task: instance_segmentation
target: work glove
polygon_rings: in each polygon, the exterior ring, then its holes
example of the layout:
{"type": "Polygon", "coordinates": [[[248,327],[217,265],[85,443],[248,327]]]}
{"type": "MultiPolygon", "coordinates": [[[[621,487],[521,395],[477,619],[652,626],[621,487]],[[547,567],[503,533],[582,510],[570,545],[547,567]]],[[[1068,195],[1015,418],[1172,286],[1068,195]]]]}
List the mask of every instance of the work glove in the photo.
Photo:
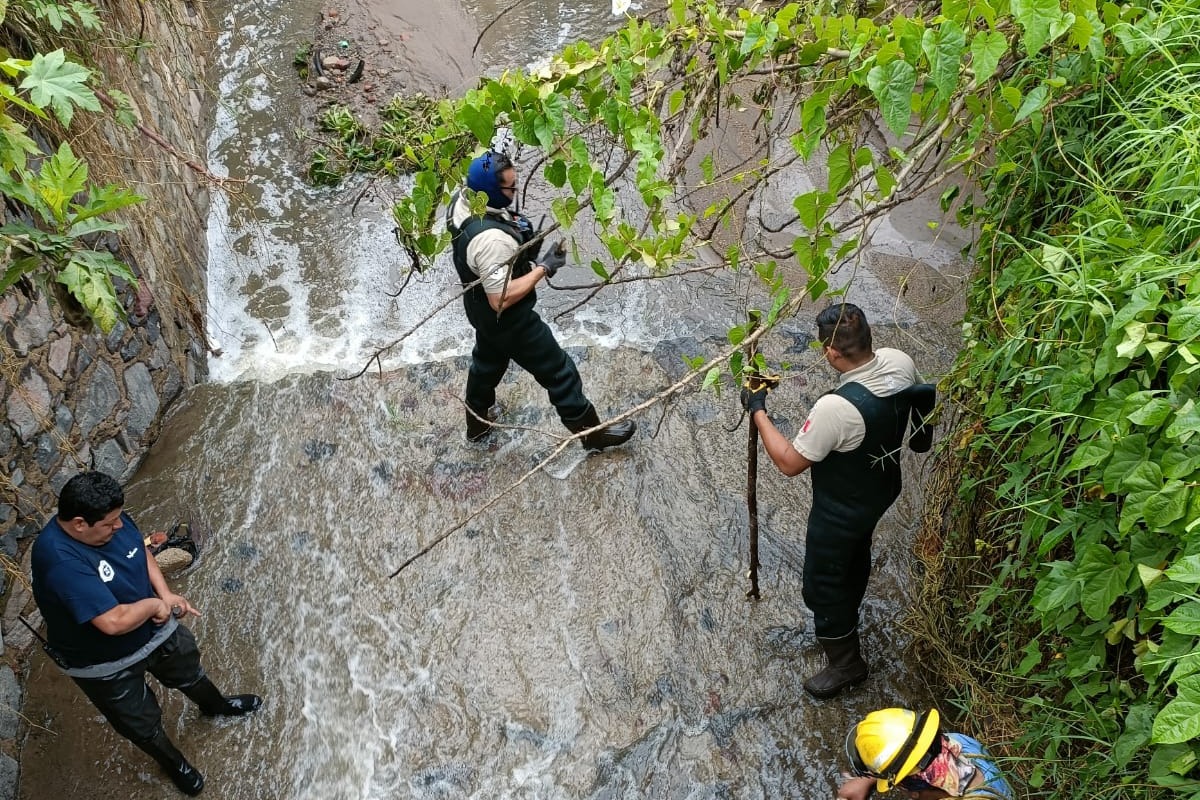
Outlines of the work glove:
{"type": "Polygon", "coordinates": [[[552,246],[540,262],[546,271],[547,277],[553,277],[558,270],[566,264],[566,249],[565,242],[560,239],[552,246]]]}
{"type": "Polygon", "coordinates": [[[751,414],[758,410],[766,411],[765,401],[768,393],[780,383],[780,377],[776,375],[751,374],[746,376],[740,394],[741,404],[746,411],[751,414]]]}
{"type": "Polygon", "coordinates": [[[766,407],[765,402],[770,389],[768,385],[763,385],[756,389],[752,389],[745,386],[741,389],[740,398],[743,409],[752,415],[755,411],[760,410],[766,411],[766,407]]]}

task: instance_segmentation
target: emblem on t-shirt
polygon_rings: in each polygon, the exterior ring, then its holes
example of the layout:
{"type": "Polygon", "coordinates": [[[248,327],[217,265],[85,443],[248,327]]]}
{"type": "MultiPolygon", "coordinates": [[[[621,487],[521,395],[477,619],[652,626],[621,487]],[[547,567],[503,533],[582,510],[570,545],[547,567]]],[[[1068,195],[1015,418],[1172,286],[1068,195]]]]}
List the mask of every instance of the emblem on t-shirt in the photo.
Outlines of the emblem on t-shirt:
{"type": "Polygon", "coordinates": [[[131,560],[137,553],[139,549],[135,547],[127,553],[126,558],[131,560]]]}
{"type": "Polygon", "coordinates": [[[113,580],[115,576],[114,568],[105,560],[100,560],[98,567],[99,576],[103,582],[109,582],[113,580]]]}
{"type": "Polygon", "coordinates": [[[800,435],[807,433],[810,429],[812,424],[811,419],[806,419],[800,431],[800,435]]]}

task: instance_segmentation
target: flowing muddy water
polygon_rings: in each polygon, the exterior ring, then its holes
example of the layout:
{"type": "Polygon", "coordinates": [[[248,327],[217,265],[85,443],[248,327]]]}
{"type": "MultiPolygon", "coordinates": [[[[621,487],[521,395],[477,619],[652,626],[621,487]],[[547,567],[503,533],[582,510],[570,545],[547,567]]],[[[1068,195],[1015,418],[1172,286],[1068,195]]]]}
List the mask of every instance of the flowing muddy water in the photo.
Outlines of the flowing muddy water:
{"type": "MultiPolygon", "coordinates": [[[[529,472],[553,451],[561,431],[540,387],[515,367],[499,390],[506,428],[486,448],[464,442],[460,402],[470,331],[455,303],[395,352],[387,370],[350,381],[339,379],[456,292],[446,263],[392,299],[399,261],[386,215],[365,203],[353,217],[348,208],[361,187],[312,191],[295,175],[293,138],[280,122],[301,114],[290,62],[294,42],[309,35],[317,4],[239,6],[222,20],[220,105],[211,154],[212,169],[248,179],[243,194],[215,196],[210,231],[212,332],[226,352],[212,361],[213,381],[187,393],[128,490],[130,510],[145,530],[167,526],[188,508],[206,515],[214,530],[199,566],[174,582],[205,614],[193,623],[210,673],[228,691],[259,691],[267,704],[248,720],[204,720],[174,692],[159,689],[167,730],[208,780],[205,796],[235,800],[380,800],[397,798],[815,798],[832,796],[847,725],[877,706],[929,703],[916,666],[900,660],[906,637],[894,624],[910,597],[908,545],[920,514],[923,456],[906,455],[907,489],[877,531],[876,566],[864,611],[864,640],[877,675],[857,693],[820,704],[805,697],[800,684],[820,663],[799,587],[809,480],[782,478],[763,456],[760,472],[761,601],[746,601],[745,429],[734,396],[692,392],[643,416],[629,446],[588,457],[574,444],[539,472],[529,472]],[[387,576],[418,549],[465,519],[464,526],[394,579],[387,576]]],[[[684,374],[682,357],[716,352],[745,295],[745,287],[711,278],[681,293],[634,285],[556,321],[601,412],[623,410],[652,396],[684,374]]],[[[72,684],[40,655],[33,662],[25,711],[34,724],[22,758],[21,798],[157,798],[177,796],[153,764],[111,730],[72,684]]],[[[480,0],[474,9],[392,2],[369,7],[379,41],[420,40],[421,65],[395,62],[414,85],[457,87],[506,53],[517,63],[569,36],[594,35],[610,23],[607,4],[524,3],[534,22],[509,14],[486,35],[475,63],[470,46],[500,6],[480,0]]],[[[957,346],[954,302],[957,244],[924,241],[920,210],[891,222],[915,235],[885,239],[856,275],[850,294],[875,319],[877,345],[903,347],[932,378],[946,370],[957,346]]],[[[770,408],[793,429],[835,375],[810,347],[811,315],[788,323],[763,346],[768,358],[793,364],[770,408]]],[[[577,292],[541,292],[547,318],[577,301],[577,292]]]]}

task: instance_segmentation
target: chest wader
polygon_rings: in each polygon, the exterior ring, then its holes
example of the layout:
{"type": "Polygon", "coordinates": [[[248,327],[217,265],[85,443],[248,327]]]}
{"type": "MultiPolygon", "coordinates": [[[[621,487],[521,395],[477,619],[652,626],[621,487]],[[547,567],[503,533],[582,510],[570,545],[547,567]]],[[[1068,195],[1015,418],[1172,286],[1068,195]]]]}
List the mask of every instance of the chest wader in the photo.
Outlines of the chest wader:
{"type": "Polygon", "coordinates": [[[822,700],[866,679],[870,670],[861,656],[858,633],[859,608],[866,589],[871,567],[871,538],[878,520],[897,498],[901,490],[900,450],[909,416],[909,401],[902,394],[879,398],[857,383],[849,383],[832,392],[852,403],[861,414],[866,429],[863,441],[853,452],[833,452],[812,467],[813,503],[808,520],[802,597],[815,616],[815,633],[827,659],[827,666],[804,683],[806,691],[822,700]]]}
{"type": "MultiPolygon", "coordinates": [[[[535,311],[536,295],[533,290],[498,314],[491,306],[481,284],[463,294],[464,309],[476,335],[465,393],[467,437],[472,442],[484,440],[492,430],[490,423],[495,421],[495,391],[512,360],[530,373],[546,391],[563,424],[575,433],[600,425],[598,414],[586,397],[576,365],[557,342],[549,328],[535,311]]],[[[500,230],[523,246],[535,236],[494,215],[471,217],[460,228],[453,225],[448,211],[447,226],[452,235],[454,265],[464,287],[479,279],[468,264],[467,251],[471,240],[485,230],[500,230]]],[[[632,420],[608,426],[582,438],[582,444],[589,449],[599,449],[620,444],[632,436],[636,427],[632,420]]],[[[537,255],[537,248],[530,248],[520,253],[513,267],[512,279],[530,274],[537,255]]],[[[456,203],[457,196],[451,200],[451,210],[456,203]]]]}

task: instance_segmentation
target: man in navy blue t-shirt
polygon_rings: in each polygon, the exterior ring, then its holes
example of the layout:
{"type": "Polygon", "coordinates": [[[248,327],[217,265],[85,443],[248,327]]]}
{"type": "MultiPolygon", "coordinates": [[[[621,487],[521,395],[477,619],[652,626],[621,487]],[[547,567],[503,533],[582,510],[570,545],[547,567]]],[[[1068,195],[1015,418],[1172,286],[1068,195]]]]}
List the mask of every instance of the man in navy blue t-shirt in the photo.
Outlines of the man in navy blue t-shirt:
{"type": "Polygon", "coordinates": [[[152,673],[163,685],[181,690],[207,715],[239,716],[256,710],[262,703],[257,695],[224,696],[205,674],[193,634],[177,621],[187,615],[199,616],[199,612],[182,596],[172,592],[131,518],[123,513],[124,493],[117,481],[101,472],[86,472],[71,478],[60,492],[58,514],[47,523],[32,547],[32,583],[35,600],[46,622],[48,650],[116,730],[157,761],[180,790],[192,796],[201,792],[205,780],[166,737],[157,700],[144,675],[152,673]]]}

